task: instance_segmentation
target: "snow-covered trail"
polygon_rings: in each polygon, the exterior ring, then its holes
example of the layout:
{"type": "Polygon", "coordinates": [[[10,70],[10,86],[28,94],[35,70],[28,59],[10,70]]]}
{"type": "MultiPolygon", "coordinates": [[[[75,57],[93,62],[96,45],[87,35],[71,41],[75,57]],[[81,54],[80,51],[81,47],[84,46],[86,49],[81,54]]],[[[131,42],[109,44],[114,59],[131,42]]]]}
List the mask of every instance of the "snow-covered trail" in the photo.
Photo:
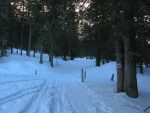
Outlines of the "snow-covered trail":
{"type": "Polygon", "coordinates": [[[103,101],[97,96],[85,85],[77,81],[70,81],[66,80],[66,81],[59,79],[54,79],[52,80],[44,80],[38,81],[34,80],[29,81],[16,81],[16,82],[12,83],[12,81],[8,82],[2,87],[9,87],[6,85],[11,85],[7,91],[8,92],[12,92],[0,98],[0,113],[112,113],[112,109],[111,108],[106,106],[103,101]],[[22,87],[18,88],[19,87],[15,86],[17,82],[20,82],[18,84],[18,85],[22,85],[26,82],[26,85],[22,87]],[[31,86],[29,86],[30,83],[31,86]],[[28,86],[27,83],[27,82],[28,82],[28,86]]]}
{"type": "MultiPolygon", "coordinates": [[[[150,89],[149,84],[150,78],[148,75],[150,72],[148,68],[144,76],[138,75],[138,79],[139,93],[140,95],[138,99],[132,99],[128,97],[124,94],[119,94],[115,93],[116,83],[116,76],[115,77],[115,81],[109,81],[113,73],[116,75],[116,67],[115,61],[99,67],[94,67],[95,60],[88,59],[82,58],[78,58],[73,61],[64,61],[60,59],[54,59],[54,68],[52,69],[48,61],[48,56],[44,54],[44,64],[39,64],[39,55],[35,58],[24,56],[16,55],[14,54],[9,57],[0,58],[0,113],[128,113],[144,113],[144,109],[150,105],[150,89]],[[87,74],[87,78],[83,84],[81,81],[81,69],[86,70],[87,74]],[[35,76],[35,71],[38,73],[35,76]]],[[[149,108],[146,113],[150,113],[150,109],[149,108]]]]}
{"type": "Polygon", "coordinates": [[[76,62],[72,62],[68,61],[67,64],[63,61],[59,59],[59,63],[57,66],[55,62],[55,69],[50,68],[48,61],[48,58],[45,54],[44,59],[44,64],[39,64],[39,58],[30,58],[25,56],[13,55],[9,56],[11,57],[6,58],[2,58],[0,61],[0,99],[0,113],[113,113],[112,109],[106,105],[104,101],[99,97],[90,89],[89,89],[87,85],[81,82],[80,78],[81,68],[89,68],[91,65],[91,63],[85,65],[83,61],[76,62]],[[37,75],[35,75],[35,70],[37,71],[37,75]]]}

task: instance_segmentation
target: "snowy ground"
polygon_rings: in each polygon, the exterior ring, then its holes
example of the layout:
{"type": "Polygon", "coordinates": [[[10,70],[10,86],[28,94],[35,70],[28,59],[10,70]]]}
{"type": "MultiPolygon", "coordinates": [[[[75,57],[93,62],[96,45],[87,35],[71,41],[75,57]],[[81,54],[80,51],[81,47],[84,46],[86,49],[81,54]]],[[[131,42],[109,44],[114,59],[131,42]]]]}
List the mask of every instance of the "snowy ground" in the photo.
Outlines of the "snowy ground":
{"type": "MultiPolygon", "coordinates": [[[[116,70],[115,63],[113,62],[104,65],[98,68],[94,66],[95,61],[93,60],[79,59],[79,58],[72,61],[64,61],[60,59],[54,59],[55,64],[53,70],[49,65],[48,60],[48,56],[44,54],[44,64],[39,64],[39,55],[35,58],[14,54],[9,57],[0,58],[0,113],[144,113],[144,109],[150,105],[150,86],[149,88],[150,80],[150,70],[145,69],[145,75],[138,75],[138,81],[139,93],[140,95],[138,99],[133,99],[129,98],[124,94],[119,94],[115,93],[116,78],[115,77],[115,82],[110,81],[111,75],[114,73],[116,77],[116,70]],[[81,70],[82,68],[87,71],[87,78],[85,82],[81,84],[81,70]],[[35,75],[35,71],[37,71],[37,75],[35,75]]],[[[150,109],[145,112],[150,113],[150,109]]]]}

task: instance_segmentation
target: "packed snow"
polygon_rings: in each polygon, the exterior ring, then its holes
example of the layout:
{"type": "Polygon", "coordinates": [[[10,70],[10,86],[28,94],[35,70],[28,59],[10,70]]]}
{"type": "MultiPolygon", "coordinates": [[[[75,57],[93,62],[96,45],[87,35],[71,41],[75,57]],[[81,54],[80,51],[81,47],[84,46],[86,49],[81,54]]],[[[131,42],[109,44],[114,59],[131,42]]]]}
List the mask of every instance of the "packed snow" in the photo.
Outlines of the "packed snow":
{"type": "MultiPolygon", "coordinates": [[[[39,63],[39,53],[35,58],[24,56],[26,55],[21,56],[15,53],[7,57],[0,58],[0,113],[144,113],[144,111],[150,104],[150,89],[149,85],[150,81],[150,69],[145,68],[144,75],[138,74],[139,99],[132,99],[128,97],[123,93],[119,94],[116,93],[116,62],[111,62],[101,66],[102,67],[95,67],[95,59],[77,58],[72,61],[64,61],[60,58],[54,58],[54,68],[51,68],[46,53],[44,56],[44,63],[42,64],[39,63]],[[87,74],[84,84],[81,81],[81,69],[85,70],[87,74]],[[115,76],[114,81],[110,80],[113,73],[115,76]]],[[[150,108],[145,112],[150,113],[150,108]]]]}

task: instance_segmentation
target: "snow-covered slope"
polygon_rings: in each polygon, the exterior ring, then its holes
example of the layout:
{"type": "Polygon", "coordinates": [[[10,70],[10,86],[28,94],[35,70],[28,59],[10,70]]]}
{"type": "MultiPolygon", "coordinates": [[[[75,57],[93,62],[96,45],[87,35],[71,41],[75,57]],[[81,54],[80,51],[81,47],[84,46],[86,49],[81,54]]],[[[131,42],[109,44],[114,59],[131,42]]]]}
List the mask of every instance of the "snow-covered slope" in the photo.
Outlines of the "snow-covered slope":
{"type": "MultiPolygon", "coordinates": [[[[39,55],[35,58],[25,56],[16,55],[14,54],[9,57],[0,58],[0,113],[128,113],[142,113],[147,106],[150,105],[150,89],[148,85],[150,81],[150,76],[147,75],[149,74],[148,69],[145,76],[138,75],[139,90],[140,94],[139,99],[132,99],[128,98],[125,94],[119,94],[115,93],[116,77],[116,71],[115,62],[113,62],[97,67],[94,66],[95,60],[84,59],[79,58],[72,61],[64,61],[60,59],[54,59],[54,69],[51,68],[48,62],[48,56],[44,54],[44,64],[39,64],[39,55]],[[81,69],[86,70],[87,74],[87,78],[83,84],[81,81],[81,69]],[[110,81],[112,74],[115,74],[115,82],[110,81]]],[[[147,109],[147,113],[150,112],[147,109]]]]}
{"type": "MultiPolygon", "coordinates": [[[[116,64],[115,62],[111,62],[102,66],[99,68],[91,68],[87,70],[88,75],[87,80],[86,82],[90,89],[92,89],[98,96],[103,97],[103,98],[105,101],[105,103],[113,109],[115,113],[144,113],[144,111],[149,105],[150,107],[150,86],[149,88],[150,80],[150,69],[146,69],[145,67],[145,74],[143,75],[137,74],[138,84],[139,94],[139,98],[137,99],[132,99],[128,97],[123,93],[119,94],[115,93],[116,91],[116,70],[116,64]],[[115,78],[114,82],[111,81],[112,74],[115,74],[115,78]]],[[[146,113],[150,113],[150,109],[149,108],[146,112],[146,113]]]]}

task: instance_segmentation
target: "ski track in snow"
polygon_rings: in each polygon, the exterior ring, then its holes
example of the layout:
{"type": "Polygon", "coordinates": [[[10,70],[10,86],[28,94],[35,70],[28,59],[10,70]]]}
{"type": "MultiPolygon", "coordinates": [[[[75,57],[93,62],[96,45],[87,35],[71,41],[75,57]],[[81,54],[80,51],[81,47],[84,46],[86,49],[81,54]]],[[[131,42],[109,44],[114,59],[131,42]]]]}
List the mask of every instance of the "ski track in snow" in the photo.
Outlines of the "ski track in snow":
{"type": "Polygon", "coordinates": [[[33,86],[35,87],[27,88],[28,89],[23,89],[14,93],[3,98],[0,98],[0,105],[7,103],[22,97],[25,96],[26,96],[39,91],[39,87],[37,86],[33,86]]]}
{"type": "Polygon", "coordinates": [[[27,82],[31,81],[31,82],[40,80],[38,79],[30,79],[28,80],[24,80],[12,81],[0,82],[0,85],[3,85],[8,84],[6,85],[10,84],[14,84],[13,83],[15,84],[18,83],[27,82]]]}
{"type": "MultiPolygon", "coordinates": [[[[112,112],[111,108],[107,107],[102,101],[103,100],[98,99],[98,98],[85,84],[79,83],[81,82],[70,80],[72,81],[54,80],[43,80],[41,84],[36,85],[36,84],[30,87],[25,88],[17,91],[9,95],[2,98],[0,98],[0,106],[10,104],[13,100],[17,107],[17,102],[15,101],[19,100],[23,106],[22,108],[18,109],[17,113],[112,113],[112,112]],[[25,96],[29,96],[30,94],[31,96],[29,99],[25,101],[21,101],[25,96]]],[[[25,82],[25,80],[19,80],[21,81],[17,81],[16,82],[17,83],[21,84],[21,83],[25,82]]],[[[4,110],[0,109],[0,113],[5,113],[5,109],[8,109],[4,107],[4,110]]],[[[26,80],[26,81],[31,82],[36,82],[36,80],[26,80]]],[[[15,82],[15,81],[10,81],[11,82],[7,82],[9,84],[15,83],[15,82]]],[[[6,113],[13,113],[12,111],[10,112],[7,111],[6,113]]],[[[5,86],[6,84],[6,82],[5,81],[5,86]]]]}

